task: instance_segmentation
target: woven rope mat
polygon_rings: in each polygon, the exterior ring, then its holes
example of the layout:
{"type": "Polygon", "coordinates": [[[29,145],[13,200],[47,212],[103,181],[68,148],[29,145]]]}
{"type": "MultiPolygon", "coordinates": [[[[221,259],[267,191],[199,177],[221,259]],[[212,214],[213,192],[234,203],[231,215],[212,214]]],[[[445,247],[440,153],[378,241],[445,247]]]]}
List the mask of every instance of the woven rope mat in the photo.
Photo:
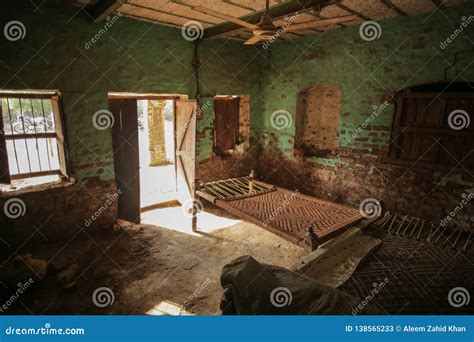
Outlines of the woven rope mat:
{"type": "Polygon", "coordinates": [[[372,301],[387,314],[472,314],[474,310],[474,302],[472,298],[467,304],[460,307],[454,307],[449,302],[448,297],[451,290],[458,287],[464,287],[472,296],[474,289],[474,272],[473,253],[462,253],[458,251],[445,248],[411,238],[388,234],[382,237],[382,242],[357,268],[353,274],[339,289],[363,299],[372,294],[375,286],[383,281],[385,285],[373,297],[372,301]]]}

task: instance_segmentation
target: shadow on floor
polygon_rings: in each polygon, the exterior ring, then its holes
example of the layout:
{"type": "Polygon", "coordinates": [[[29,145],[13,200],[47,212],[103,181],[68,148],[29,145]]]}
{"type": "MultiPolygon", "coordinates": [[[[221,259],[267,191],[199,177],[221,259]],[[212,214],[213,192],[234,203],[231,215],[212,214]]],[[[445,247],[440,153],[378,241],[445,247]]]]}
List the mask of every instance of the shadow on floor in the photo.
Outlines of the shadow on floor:
{"type": "MultiPolygon", "coordinates": [[[[3,314],[186,314],[211,315],[220,314],[219,303],[222,292],[219,279],[222,266],[241,255],[251,255],[259,261],[285,267],[295,264],[305,254],[304,250],[252,224],[236,220],[217,208],[207,208],[201,216],[202,232],[191,234],[184,225],[180,208],[175,208],[171,211],[157,212],[155,218],[166,219],[176,226],[176,230],[155,225],[122,223],[106,234],[92,236],[81,232],[67,244],[50,242],[37,245],[30,252],[33,256],[50,262],[77,263],[79,270],[73,286],[67,290],[58,285],[55,273],[48,269],[48,275],[41,281],[37,281],[3,314]],[[100,288],[107,288],[103,292],[106,306],[99,308],[93,294],[100,288]]],[[[5,291],[7,295],[16,289],[10,288],[5,291]]]]}

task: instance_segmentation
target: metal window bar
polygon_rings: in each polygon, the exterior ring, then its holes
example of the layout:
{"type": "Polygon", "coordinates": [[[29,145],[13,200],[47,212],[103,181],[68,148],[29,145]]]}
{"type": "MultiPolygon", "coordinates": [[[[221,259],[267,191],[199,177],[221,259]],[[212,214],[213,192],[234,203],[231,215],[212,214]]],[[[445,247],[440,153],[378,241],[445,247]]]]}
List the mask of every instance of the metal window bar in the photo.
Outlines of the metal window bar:
{"type": "Polygon", "coordinates": [[[36,126],[37,122],[35,120],[36,116],[34,111],[33,100],[37,97],[33,95],[30,97],[15,98],[19,101],[19,111],[21,127],[21,131],[19,129],[15,130],[10,103],[11,98],[6,97],[8,117],[10,122],[11,134],[5,134],[5,141],[12,141],[16,165],[18,173],[13,175],[12,179],[26,178],[31,177],[41,176],[59,173],[59,169],[52,169],[50,153],[52,151],[49,145],[48,140],[52,138],[57,138],[56,132],[48,132],[46,114],[44,106],[43,98],[41,98],[41,115],[43,119],[44,132],[38,132],[36,126]],[[33,172],[28,145],[28,139],[35,138],[36,146],[38,156],[39,172],[33,172]],[[28,163],[28,172],[23,172],[20,170],[19,153],[19,148],[15,140],[24,140],[25,144],[26,156],[28,163]],[[24,110],[25,106],[22,104],[22,100],[27,100],[30,99],[31,117],[32,115],[34,133],[27,132],[27,128],[25,125],[25,114],[24,110]],[[39,138],[45,139],[47,160],[48,168],[46,169],[44,158],[40,157],[45,153],[40,153],[39,144],[39,138]],[[18,130],[20,132],[14,133],[18,130]]]}
{"type": "Polygon", "coordinates": [[[24,116],[22,104],[22,99],[19,99],[19,104],[21,116],[20,115],[21,119],[23,134],[25,134],[25,138],[24,139],[25,143],[25,147],[28,161],[29,172],[31,173],[32,171],[31,166],[31,162],[29,154],[28,146],[27,141],[25,128],[24,121],[24,116]]]}
{"type": "Polygon", "coordinates": [[[34,124],[33,124],[35,136],[36,150],[37,152],[38,162],[40,170],[41,171],[42,171],[40,154],[39,151],[39,146],[37,132],[35,118],[34,110],[33,105],[33,101],[30,97],[30,101],[31,115],[32,115],[34,124]]]}

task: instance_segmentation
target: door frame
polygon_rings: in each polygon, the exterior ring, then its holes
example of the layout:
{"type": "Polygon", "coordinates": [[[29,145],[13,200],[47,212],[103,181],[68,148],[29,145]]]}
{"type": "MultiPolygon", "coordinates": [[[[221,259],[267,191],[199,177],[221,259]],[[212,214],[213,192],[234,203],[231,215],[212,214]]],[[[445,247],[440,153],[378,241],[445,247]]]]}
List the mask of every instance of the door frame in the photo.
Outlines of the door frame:
{"type": "Polygon", "coordinates": [[[183,206],[187,201],[195,199],[195,181],[197,168],[196,161],[196,141],[197,117],[198,101],[194,99],[181,99],[176,101],[175,102],[175,165],[176,175],[177,195],[177,199],[183,206]],[[178,104],[185,105],[189,104],[192,107],[192,111],[190,115],[184,123],[184,129],[182,137],[178,133],[178,129],[177,125],[178,121],[178,104]],[[186,143],[183,150],[181,145],[186,142],[186,134],[187,136],[189,126],[192,126],[191,136],[191,149],[189,152],[186,148],[186,143]],[[192,161],[192,170],[190,170],[190,174],[186,174],[189,169],[186,168],[187,162],[192,161]],[[184,190],[180,188],[180,184],[188,189],[184,190]],[[187,155],[191,155],[191,158],[186,158],[187,155]],[[177,140],[181,138],[181,142],[177,140]]]}
{"type": "MultiPolygon", "coordinates": [[[[174,112],[173,118],[174,136],[174,146],[176,152],[176,144],[177,140],[176,133],[176,101],[181,100],[187,100],[189,96],[180,94],[168,94],[146,93],[111,92],[108,93],[109,111],[110,109],[110,100],[135,100],[138,110],[138,100],[173,100],[174,112]]],[[[116,119],[112,131],[113,159],[114,157],[114,178],[118,189],[120,183],[128,180],[120,178],[120,180],[117,179],[117,165],[120,161],[117,156],[119,152],[114,149],[117,143],[123,135],[121,135],[121,131],[115,127],[119,124],[117,118],[116,119]]],[[[140,187],[139,180],[138,183],[138,194],[136,194],[132,203],[127,203],[128,210],[138,213],[138,217],[133,221],[136,223],[140,223],[141,218],[140,187]]],[[[127,213],[127,210],[121,209],[119,204],[118,215],[118,219],[126,219],[132,217],[127,213]]],[[[138,114],[136,110],[133,119],[138,125],[138,114]]],[[[140,176],[140,169],[138,163],[138,169],[136,170],[138,173],[138,181],[140,176]]],[[[138,155],[137,158],[139,161],[139,152],[135,151],[138,155]]],[[[138,140],[136,145],[139,147],[138,140]]],[[[177,176],[176,169],[175,171],[175,176],[177,176]]]]}

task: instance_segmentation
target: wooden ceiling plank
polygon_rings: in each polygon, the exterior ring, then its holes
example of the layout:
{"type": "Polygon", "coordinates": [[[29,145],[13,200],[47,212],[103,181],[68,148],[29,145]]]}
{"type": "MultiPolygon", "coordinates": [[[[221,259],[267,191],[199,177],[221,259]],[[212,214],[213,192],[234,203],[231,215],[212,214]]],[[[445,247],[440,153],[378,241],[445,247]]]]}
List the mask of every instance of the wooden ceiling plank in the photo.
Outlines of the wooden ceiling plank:
{"type": "MultiPolygon", "coordinates": [[[[333,1],[331,0],[301,0],[293,2],[285,3],[269,8],[269,14],[274,18],[278,18],[317,6],[323,6],[333,1]]],[[[225,35],[241,28],[236,24],[228,22],[205,29],[204,32],[203,39],[208,39],[225,35]]],[[[260,21],[263,11],[255,12],[240,18],[238,18],[252,24],[256,24],[260,21]]]]}
{"type": "MultiPolygon", "coordinates": [[[[341,5],[345,6],[350,9],[356,10],[360,14],[365,17],[369,17],[373,20],[378,22],[384,20],[393,18],[401,14],[389,7],[386,6],[388,5],[381,2],[385,0],[366,0],[362,1],[358,0],[342,0],[341,5]]],[[[390,0],[388,0],[388,3],[391,3],[390,0]]]]}
{"type": "MultiPolygon", "coordinates": [[[[196,20],[196,18],[186,17],[188,16],[181,15],[174,13],[170,12],[166,12],[150,7],[141,5],[134,3],[130,3],[130,1],[127,5],[151,11],[162,14],[172,15],[173,16],[188,20],[196,20]]],[[[201,19],[200,22],[205,23],[210,25],[214,25],[217,23],[206,21],[201,19]]]]}
{"type": "Polygon", "coordinates": [[[229,3],[230,4],[238,7],[243,9],[244,10],[248,10],[246,11],[251,12],[255,11],[256,10],[250,7],[248,7],[240,3],[231,1],[229,0],[224,0],[225,3],[229,3]]]}
{"type": "Polygon", "coordinates": [[[216,11],[226,14],[231,15],[234,17],[239,17],[247,15],[253,12],[251,11],[235,5],[232,3],[219,1],[197,0],[176,0],[175,3],[179,4],[186,7],[190,9],[193,7],[201,6],[216,11]]]}
{"type": "MultiPolygon", "coordinates": [[[[167,26],[181,27],[186,24],[189,20],[166,13],[162,13],[148,10],[144,9],[128,4],[123,4],[119,9],[120,13],[132,15],[136,17],[141,17],[158,22],[161,22],[167,26]]],[[[205,23],[201,23],[203,28],[213,26],[205,23]]]]}
{"type": "Polygon", "coordinates": [[[285,32],[290,32],[301,29],[307,29],[317,27],[325,26],[329,26],[337,24],[340,22],[349,22],[355,19],[357,17],[355,16],[343,16],[345,17],[340,17],[324,19],[319,20],[315,21],[313,20],[308,22],[304,22],[288,26],[285,30],[285,32]]]}
{"type": "Polygon", "coordinates": [[[126,4],[132,5],[136,5],[150,8],[169,14],[177,16],[185,17],[189,20],[193,20],[214,25],[224,22],[224,20],[192,10],[190,7],[179,3],[166,0],[128,0],[126,4]]]}
{"type": "Polygon", "coordinates": [[[382,4],[383,4],[397,13],[398,15],[403,16],[408,16],[406,15],[408,14],[399,8],[389,0],[380,0],[382,4]]]}
{"type": "Polygon", "coordinates": [[[401,0],[391,0],[392,3],[405,12],[409,15],[415,15],[419,13],[432,11],[436,10],[436,6],[434,4],[431,0],[419,0],[415,1],[401,0]]]}
{"type": "Polygon", "coordinates": [[[242,20],[230,16],[201,6],[196,6],[198,7],[192,7],[192,9],[197,11],[203,13],[227,20],[227,21],[236,23],[236,24],[249,29],[254,30],[258,28],[258,26],[254,25],[242,20]]]}
{"type": "MultiPolygon", "coordinates": [[[[327,19],[331,17],[329,17],[320,15],[320,11],[310,10],[307,13],[312,16],[319,19],[327,19]]],[[[342,23],[340,23],[335,26],[342,28],[347,26],[346,25],[342,23]]],[[[314,28],[310,30],[315,30],[318,32],[322,32],[325,30],[319,30],[314,28]]]]}
{"type": "MultiPolygon", "coordinates": [[[[114,12],[121,12],[126,16],[155,24],[161,23],[166,26],[181,27],[186,21],[195,20],[201,22],[205,28],[203,39],[222,36],[228,36],[234,39],[246,39],[237,32],[243,32],[241,27],[218,17],[194,10],[193,7],[200,6],[243,20],[254,25],[259,22],[265,6],[265,0],[228,0],[216,1],[192,0],[175,0],[171,1],[155,0],[74,0],[82,3],[91,2],[92,6],[86,9],[96,22],[102,20],[114,12]],[[130,10],[134,7],[142,11],[130,10]]],[[[341,23],[330,27],[317,29],[313,28],[293,33],[299,36],[360,23],[365,20],[383,20],[395,16],[404,16],[446,8],[446,3],[442,0],[419,0],[415,1],[405,0],[368,0],[359,3],[354,0],[335,0],[308,0],[288,1],[278,0],[270,0],[270,13],[274,18],[275,26],[284,26],[285,22],[282,18],[297,14],[297,18],[291,21],[297,23],[312,20],[310,18],[327,19],[346,14],[356,15],[358,19],[345,25],[341,23]],[[310,11],[315,8],[321,11],[310,11]]]]}
{"type": "Polygon", "coordinates": [[[366,16],[363,14],[341,3],[337,3],[334,5],[352,14],[357,16],[362,19],[368,21],[372,20],[370,17],[366,16]]]}
{"type": "MultiPolygon", "coordinates": [[[[224,0],[224,2],[230,3],[234,5],[239,6],[243,8],[247,8],[250,12],[254,12],[262,10],[266,9],[265,8],[265,1],[263,0],[224,0]]],[[[285,1],[274,0],[270,0],[269,3],[269,7],[272,7],[280,4],[285,1]]]]}
{"type": "MultiPolygon", "coordinates": [[[[352,15],[352,13],[340,8],[335,5],[331,5],[321,9],[319,15],[323,17],[328,18],[345,15],[352,15]]],[[[346,26],[356,25],[360,24],[365,21],[364,20],[360,18],[356,18],[358,19],[354,21],[346,24],[346,26]]],[[[335,29],[338,27],[336,26],[333,28],[335,29]]]]}
{"type": "Polygon", "coordinates": [[[175,24],[162,22],[151,19],[146,18],[133,15],[134,14],[123,13],[123,16],[139,21],[141,21],[146,22],[151,24],[168,26],[173,27],[179,27],[175,24]]]}

